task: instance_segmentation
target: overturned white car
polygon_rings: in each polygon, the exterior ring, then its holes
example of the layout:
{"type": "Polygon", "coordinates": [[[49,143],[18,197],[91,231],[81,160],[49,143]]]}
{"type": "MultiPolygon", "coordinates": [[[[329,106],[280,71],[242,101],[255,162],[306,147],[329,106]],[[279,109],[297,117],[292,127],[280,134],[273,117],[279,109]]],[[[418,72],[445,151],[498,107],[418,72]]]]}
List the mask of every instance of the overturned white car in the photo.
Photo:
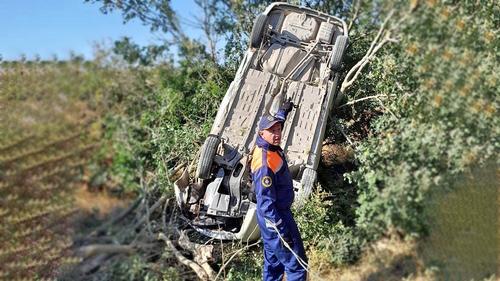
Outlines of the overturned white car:
{"type": "Polygon", "coordinates": [[[284,3],[273,3],[256,18],[250,37],[250,44],[233,81],[222,101],[212,128],[201,150],[195,175],[190,175],[187,168],[174,185],[178,204],[181,208],[184,216],[196,230],[210,237],[227,240],[240,239],[248,241],[258,239],[260,234],[256,220],[256,207],[249,170],[250,159],[255,143],[258,121],[263,114],[268,113],[274,115],[285,100],[290,100],[298,107],[290,113],[284,125],[281,146],[287,157],[296,195],[295,204],[302,204],[311,193],[316,180],[316,170],[320,161],[321,148],[328,116],[333,104],[338,100],[337,91],[343,55],[348,43],[346,23],[341,19],[313,10],[284,3]]]}

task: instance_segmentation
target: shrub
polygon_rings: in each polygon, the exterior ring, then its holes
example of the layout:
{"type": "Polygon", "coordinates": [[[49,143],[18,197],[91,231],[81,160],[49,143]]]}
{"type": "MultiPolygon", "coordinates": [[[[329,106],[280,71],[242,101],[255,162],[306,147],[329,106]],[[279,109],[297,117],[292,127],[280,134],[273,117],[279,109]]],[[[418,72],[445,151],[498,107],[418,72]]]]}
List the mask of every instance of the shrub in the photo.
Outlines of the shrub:
{"type": "Polygon", "coordinates": [[[429,3],[420,8],[406,21],[401,44],[388,50],[374,63],[368,77],[375,80],[377,91],[395,97],[385,102],[383,110],[387,112],[373,122],[371,136],[357,145],[356,152],[359,169],[347,175],[350,182],[356,185],[359,193],[357,215],[357,225],[368,239],[374,239],[391,226],[410,234],[419,235],[426,232],[426,218],[422,215],[424,202],[429,199],[429,189],[448,188],[450,178],[462,173],[472,166],[481,165],[499,150],[498,137],[499,119],[495,116],[498,106],[498,100],[495,96],[498,65],[493,58],[498,55],[498,40],[488,35],[494,27],[493,14],[497,7],[490,1],[481,5],[472,3],[448,4],[429,3]],[[464,18],[472,18],[467,24],[463,24],[464,18]]]}

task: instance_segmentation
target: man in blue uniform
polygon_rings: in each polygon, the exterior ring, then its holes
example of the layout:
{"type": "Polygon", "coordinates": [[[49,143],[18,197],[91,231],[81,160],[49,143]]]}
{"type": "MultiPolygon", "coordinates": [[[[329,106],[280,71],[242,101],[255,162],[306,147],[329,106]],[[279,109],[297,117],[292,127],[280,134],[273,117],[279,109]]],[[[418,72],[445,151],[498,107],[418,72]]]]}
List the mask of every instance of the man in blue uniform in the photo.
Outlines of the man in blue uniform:
{"type": "Polygon", "coordinates": [[[293,107],[293,103],[287,101],[275,116],[263,115],[259,123],[259,134],[256,141],[256,146],[252,155],[251,170],[257,201],[257,217],[264,246],[264,257],[263,280],[282,280],[285,271],[288,280],[307,280],[307,259],[300,234],[290,209],[294,198],[293,183],[284,154],[279,145],[281,140],[282,128],[286,117],[293,107]],[[288,244],[292,251],[285,246],[283,240],[288,244]]]}

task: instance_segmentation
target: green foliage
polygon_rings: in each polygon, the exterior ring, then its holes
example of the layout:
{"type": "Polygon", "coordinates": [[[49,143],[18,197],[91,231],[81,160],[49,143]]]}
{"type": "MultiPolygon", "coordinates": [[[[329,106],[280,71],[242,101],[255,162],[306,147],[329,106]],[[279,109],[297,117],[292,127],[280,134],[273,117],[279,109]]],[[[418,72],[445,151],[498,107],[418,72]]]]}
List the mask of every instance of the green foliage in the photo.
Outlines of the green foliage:
{"type": "Polygon", "coordinates": [[[327,237],[321,240],[315,248],[317,251],[326,253],[328,255],[330,263],[337,265],[347,264],[355,262],[359,257],[361,253],[361,248],[363,247],[364,243],[354,228],[346,226],[344,226],[342,222],[339,222],[331,227],[330,232],[327,237]]]}
{"type": "Polygon", "coordinates": [[[357,186],[359,192],[357,216],[357,223],[368,239],[373,239],[392,226],[409,233],[421,234],[426,232],[426,217],[422,216],[423,204],[428,198],[430,189],[449,187],[448,179],[457,175],[474,165],[480,165],[495,155],[499,148],[498,137],[499,119],[494,115],[498,108],[497,79],[498,38],[493,37],[495,5],[490,1],[481,5],[472,3],[452,4],[434,4],[430,2],[417,10],[405,23],[401,45],[388,50],[374,62],[367,78],[375,82],[375,89],[392,97],[384,106],[382,115],[372,124],[372,136],[356,146],[356,155],[360,169],[348,175],[348,179],[357,186]],[[473,19],[466,22],[467,17],[473,19]]]}
{"type": "Polygon", "coordinates": [[[224,280],[233,281],[244,281],[251,280],[255,281],[262,280],[262,271],[263,259],[262,250],[258,251],[253,251],[244,253],[237,261],[233,262],[225,276],[224,280]]]}
{"type": "MultiPolygon", "coordinates": [[[[347,137],[355,142],[356,169],[348,174],[341,187],[327,187],[333,197],[315,197],[302,209],[297,211],[297,220],[308,247],[331,253],[329,261],[337,264],[354,261],[367,241],[375,239],[393,227],[405,233],[418,235],[426,233],[426,228],[423,203],[429,198],[429,189],[447,187],[447,179],[464,171],[472,165],[479,165],[498,151],[498,119],[495,114],[498,106],[497,90],[498,56],[497,20],[493,15],[499,11],[492,0],[480,5],[472,3],[453,3],[390,1],[345,1],[301,1],[304,5],[348,19],[359,9],[359,13],[350,31],[350,42],[345,61],[347,71],[364,56],[389,10],[394,9],[394,16],[388,24],[398,41],[383,47],[346,94],[350,100],[379,95],[380,99],[368,99],[337,111],[336,124],[331,123],[326,137],[340,143],[346,140],[337,128],[343,128],[347,137]]],[[[244,50],[253,19],[268,3],[251,1],[209,1],[212,8],[222,4],[229,8],[209,12],[216,18],[218,33],[228,35],[224,67],[212,63],[201,44],[181,36],[179,65],[157,65],[153,68],[136,68],[136,95],[116,95],[121,114],[113,116],[105,123],[114,140],[123,135],[121,144],[116,147],[117,156],[115,166],[124,179],[135,171],[152,171],[165,183],[168,170],[180,161],[190,161],[209,130],[213,116],[244,50]]],[[[102,4],[104,8],[121,9],[128,19],[152,12],[162,0],[141,11],[142,3],[132,7],[118,6],[113,1],[102,4]]],[[[167,7],[158,18],[166,23],[168,33],[175,29],[175,17],[167,7]]],[[[132,46],[137,58],[140,52],[137,46],[132,46]]],[[[154,27],[155,22],[145,19],[145,23],[154,27]]],[[[136,176],[125,181],[137,182],[136,176]]]]}
{"type": "Polygon", "coordinates": [[[325,193],[314,193],[304,206],[299,209],[294,209],[294,216],[298,226],[301,231],[301,236],[303,239],[306,247],[310,245],[314,245],[326,237],[330,233],[332,224],[331,220],[331,214],[328,213],[331,207],[331,202],[327,200],[324,200],[325,193]]]}
{"type": "Polygon", "coordinates": [[[215,115],[218,105],[228,86],[229,74],[225,70],[205,61],[196,64],[184,59],[177,68],[169,65],[161,65],[151,69],[141,68],[133,69],[137,74],[137,84],[136,89],[129,89],[129,92],[140,92],[142,95],[132,94],[122,98],[122,92],[110,98],[117,101],[113,106],[117,109],[110,114],[105,122],[109,139],[113,140],[116,156],[114,163],[114,171],[123,179],[127,186],[134,186],[139,176],[147,171],[156,174],[160,183],[167,183],[168,170],[181,162],[190,161],[201,143],[210,130],[212,120],[215,115]]]}
{"type": "MultiPolygon", "coordinates": [[[[339,186],[331,186],[322,182],[329,195],[317,194],[301,209],[296,211],[296,218],[307,247],[319,252],[333,264],[349,263],[355,261],[364,245],[393,228],[404,234],[421,235],[428,231],[424,202],[429,201],[432,189],[451,189],[449,179],[493,157],[498,151],[498,58],[498,7],[492,0],[479,4],[475,2],[401,1],[300,1],[305,5],[341,17],[351,19],[357,8],[359,13],[350,31],[350,45],[347,51],[344,68],[348,70],[364,56],[389,10],[394,9],[394,15],[388,25],[397,41],[386,45],[379,51],[346,94],[349,100],[375,96],[336,111],[337,119],[330,123],[326,137],[338,144],[346,143],[346,136],[354,142],[356,168],[345,176],[348,182],[338,182],[339,186]],[[346,135],[339,134],[342,128],[346,135]]],[[[182,34],[168,1],[138,2],[125,1],[123,6],[114,1],[100,1],[104,10],[120,9],[128,20],[137,17],[156,30],[163,23],[162,31],[170,35],[178,33],[179,59],[177,63],[153,64],[149,67],[136,67],[152,62],[146,49],[129,42],[116,45],[115,52],[136,65],[128,69],[130,78],[124,91],[114,91],[108,95],[114,110],[104,123],[108,137],[114,144],[113,172],[131,189],[137,189],[138,177],[151,172],[161,184],[168,183],[168,171],[178,163],[190,161],[208,132],[219,103],[247,46],[246,42],[254,16],[270,3],[254,1],[209,1],[210,15],[216,18],[216,31],[227,36],[224,66],[214,64],[203,45],[182,34]],[[160,13],[157,19],[148,19],[156,12],[160,13]],[[212,9],[221,4],[225,9],[212,9]]],[[[254,253],[243,256],[245,271],[240,270],[239,263],[227,275],[233,280],[260,278],[259,263],[251,257],[254,253]]]]}
{"type": "Polygon", "coordinates": [[[329,262],[337,265],[354,262],[359,255],[363,242],[352,227],[345,226],[339,216],[334,210],[332,200],[328,200],[326,193],[319,192],[312,195],[303,207],[294,210],[294,215],[306,248],[320,252],[322,256],[326,256],[329,262]]]}
{"type": "Polygon", "coordinates": [[[111,0],[84,0],[85,2],[96,3],[101,3],[101,11],[106,14],[117,10],[121,12],[125,22],[137,18],[149,25],[152,31],[170,32],[174,34],[179,34],[181,31],[179,21],[168,0],[157,0],[141,1],[127,0],[123,1],[111,0]]]}
{"type": "Polygon", "coordinates": [[[166,266],[162,268],[158,268],[154,270],[150,267],[151,263],[147,263],[140,255],[135,255],[129,258],[117,260],[111,265],[111,270],[106,271],[105,276],[98,276],[99,280],[107,280],[126,281],[130,280],[139,281],[172,281],[183,280],[179,275],[178,269],[166,266]]]}
{"type": "Polygon", "coordinates": [[[136,64],[145,65],[150,65],[159,60],[167,49],[167,45],[152,45],[141,47],[137,44],[132,42],[129,37],[123,37],[122,39],[114,42],[113,52],[120,56],[128,63],[132,65],[136,64]]]}

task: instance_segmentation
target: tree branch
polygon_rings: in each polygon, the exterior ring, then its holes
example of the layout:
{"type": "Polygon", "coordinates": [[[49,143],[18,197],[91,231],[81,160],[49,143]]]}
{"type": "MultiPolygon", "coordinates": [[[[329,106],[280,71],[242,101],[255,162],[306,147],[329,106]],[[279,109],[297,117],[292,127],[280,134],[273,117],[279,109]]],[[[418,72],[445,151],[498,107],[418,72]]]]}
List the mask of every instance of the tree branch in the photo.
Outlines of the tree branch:
{"type": "Polygon", "coordinates": [[[346,139],[348,143],[352,146],[354,146],[354,143],[349,137],[340,124],[341,123],[333,123],[336,124],[336,127],[346,139]]]}
{"type": "Polygon", "coordinates": [[[159,207],[167,200],[167,197],[164,195],[161,197],[147,210],[145,215],[141,217],[138,221],[134,226],[133,229],[136,229],[141,225],[148,220],[151,214],[152,213],[159,207]]]}
{"type": "Polygon", "coordinates": [[[178,240],[179,246],[193,253],[194,261],[202,267],[208,275],[210,280],[213,280],[215,276],[215,272],[209,264],[208,262],[213,259],[212,253],[214,248],[213,245],[208,245],[198,244],[190,241],[188,237],[184,231],[182,231],[178,240]]]}
{"type": "Polygon", "coordinates": [[[133,246],[129,245],[124,245],[102,244],[92,244],[94,245],[89,245],[78,248],[76,251],[78,255],[85,258],[98,254],[130,254],[134,252],[135,252],[135,250],[133,246]]]}
{"type": "Polygon", "coordinates": [[[383,94],[379,94],[381,95],[374,95],[366,97],[365,97],[348,102],[338,107],[339,109],[349,105],[355,104],[355,103],[366,100],[371,99],[382,97],[387,97],[387,95],[383,94]]]}
{"type": "Polygon", "coordinates": [[[215,23],[214,21],[212,8],[214,4],[209,2],[209,0],[195,0],[195,4],[196,4],[202,9],[203,13],[203,17],[195,17],[200,29],[204,32],[208,45],[211,58],[213,62],[217,62],[217,54],[216,45],[218,40],[217,35],[214,31],[214,27],[215,23]]]}
{"type": "Polygon", "coordinates": [[[343,93],[355,82],[362,71],[369,62],[374,58],[376,53],[388,42],[389,42],[389,37],[385,38],[374,47],[371,51],[371,53],[367,53],[364,58],[359,62],[361,62],[357,68],[354,67],[350,70],[341,86],[341,87],[340,91],[343,93]],[[347,78],[348,76],[352,76],[348,79],[347,78]]]}
{"type": "Polygon", "coordinates": [[[360,1],[356,1],[356,3],[353,17],[351,21],[349,23],[348,27],[348,31],[350,31],[353,24],[356,20],[359,14],[359,12],[362,0],[358,0],[360,1]]]}
{"type": "Polygon", "coordinates": [[[382,107],[391,114],[394,118],[398,119],[398,118],[390,109],[385,106],[380,98],[376,98],[379,102],[382,107]]]}
{"type": "Polygon", "coordinates": [[[234,258],[241,253],[247,249],[260,243],[260,240],[257,241],[251,244],[248,244],[244,247],[238,250],[228,259],[226,263],[223,263],[221,267],[214,280],[217,280],[222,272],[224,271],[226,267],[232,260],[234,258]]]}
{"type": "Polygon", "coordinates": [[[171,241],[162,233],[159,233],[158,238],[159,239],[164,241],[169,249],[170,249],[179,262],[187,266],[193,270],[197,275],[200,280],[211,280],[209,276],[205,270],[198,264],[182,255],[175,247],[171,241]]]}
{"type": "Polygon", "coordinates": [[[374,58],[376,53],[388,42],[395,42],[396,40],[390,37],[391,31],[386,28],[389,21],[394,14],[394,10],[391,10],[388,14],[382,25],[380,27],[375,37],[371,43],[369,48],[361,60],[356,63],[348,72],[341,86],[340,92],[343,93],[350,87],[352,86],[359,76],[361,72],[370,61],[374,58]]]}

